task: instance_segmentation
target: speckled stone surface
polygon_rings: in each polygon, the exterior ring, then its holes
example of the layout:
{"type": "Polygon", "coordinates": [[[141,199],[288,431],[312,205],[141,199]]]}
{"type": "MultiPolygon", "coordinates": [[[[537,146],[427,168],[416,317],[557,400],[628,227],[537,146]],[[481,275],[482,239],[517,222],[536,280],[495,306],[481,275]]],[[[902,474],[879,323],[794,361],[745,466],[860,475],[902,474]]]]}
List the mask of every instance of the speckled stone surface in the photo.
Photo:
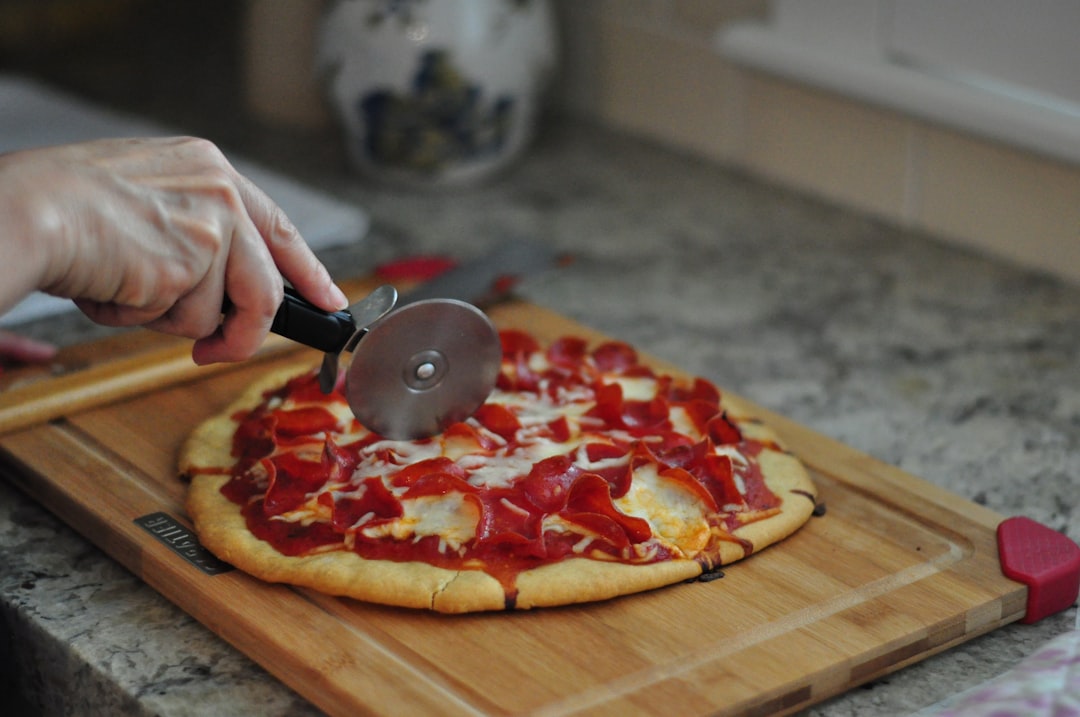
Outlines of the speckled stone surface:
{"type": "MultiPolygon", "coordinates": [[[[366,242],[322,255],[338,277],[358,275],[389,259],[419,253],[476,255],[505,237],[526,236],[547,241],[577,258],[569,267],[524,282],[521,295],[710,379],[795,420],[1005,515],[1023,514],[1080,539],[1080,289],[764,185],[737,174],[592,127],[561,123],[546,132],[525,162],[490,186],[451,193],[406,194],[364,186],[344,172],[338,145],[324,138],[290,138],[207,127],[204,135],[370,210],[374,227],[366,242]]],[[[2,674],[52,714],[202,715],[217,714],[305,715],[316,710],[133,577],[34,503],[0,483],[0,606],[6,643],[2,674]]],[[[1006,627],[808,710],[815,715],[894,715],[917,711],[1006,670],[1076,622],[1076,607],[1035,625],[1006,627]]],[[[62,322],[70,337],[82,339],[102,333],[73,317],[62,322]]],[[[24,327],[35,335],[58,335],[56,325],[24,327]]]]}

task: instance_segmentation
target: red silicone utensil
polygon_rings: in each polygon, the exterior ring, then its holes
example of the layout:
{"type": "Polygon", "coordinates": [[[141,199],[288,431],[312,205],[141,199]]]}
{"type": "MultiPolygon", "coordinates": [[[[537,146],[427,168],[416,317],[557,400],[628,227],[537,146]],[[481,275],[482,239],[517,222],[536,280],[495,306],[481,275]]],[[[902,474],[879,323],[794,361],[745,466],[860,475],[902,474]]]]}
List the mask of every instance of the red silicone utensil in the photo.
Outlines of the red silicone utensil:
{"type": "Polygon", "coordinates": [[[1080,546],[1063,534],[1026,517],[1014,517],[1005,520],[998,526],[997,535],[1002,572],[1009,578],[1026,584],[1029,589],[1026,615],[1020,622],[1029,624],[1070,607],[1080,594],[1080,546]]]}

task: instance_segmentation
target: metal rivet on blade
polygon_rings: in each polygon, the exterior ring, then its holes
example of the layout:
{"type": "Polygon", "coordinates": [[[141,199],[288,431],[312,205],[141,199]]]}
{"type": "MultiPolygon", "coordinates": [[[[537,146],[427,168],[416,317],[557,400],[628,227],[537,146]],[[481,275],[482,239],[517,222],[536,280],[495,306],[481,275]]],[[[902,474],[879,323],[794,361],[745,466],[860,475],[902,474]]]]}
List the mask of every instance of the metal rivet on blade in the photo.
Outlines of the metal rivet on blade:
{"type": "Polygon", "coordinates": [[[417,391],[426,391],[438,386],[447,373],[448,369],[447,359],[440,351],[433,349],[426,349],[415,354],[405,363],[403,378],[408,387],[417,391]]]}

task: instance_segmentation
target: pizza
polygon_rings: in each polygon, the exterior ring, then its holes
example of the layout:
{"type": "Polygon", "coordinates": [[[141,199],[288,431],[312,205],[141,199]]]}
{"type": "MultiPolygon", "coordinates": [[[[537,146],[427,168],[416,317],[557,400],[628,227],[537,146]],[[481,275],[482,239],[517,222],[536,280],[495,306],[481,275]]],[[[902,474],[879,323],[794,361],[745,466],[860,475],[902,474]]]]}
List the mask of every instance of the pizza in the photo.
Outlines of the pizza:
{"type": "Polygon", "coordinates": [[[665,373],[652,367],[627,343],[566,336],[544,345],[523,330],[500,331],[503,353],[500,375],[489,399],[469,418],[428,439],[388,440],[358,424],[340,391],[320,393],[316,370],[304,365],[264,375],[224,411],[199,425],[183,445],[180,472],[189,482],[187,508],[201,542],[219,558],[262,580],[292,584],[370,602],[451,613],[544,607],[608,599],[706,576],[789,536],[807,521],[816,507],[816,489],[800,461],[784,449],[774,433],[708,380],[665,373]]]}

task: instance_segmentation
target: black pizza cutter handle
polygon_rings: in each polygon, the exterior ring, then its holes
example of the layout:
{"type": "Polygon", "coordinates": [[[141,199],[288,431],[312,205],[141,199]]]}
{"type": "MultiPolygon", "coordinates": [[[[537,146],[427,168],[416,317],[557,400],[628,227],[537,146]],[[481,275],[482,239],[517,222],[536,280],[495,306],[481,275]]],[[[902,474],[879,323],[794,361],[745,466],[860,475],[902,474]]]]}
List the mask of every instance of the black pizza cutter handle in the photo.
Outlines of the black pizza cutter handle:
{"type": "MultiPolygon", "coordinates": [[[[303,299],[292,287],[286,286],[283,300],[274,317],[270,330],[274,333],[326,353],[340,353],[356,333],[357,329],[353,316],[349,311],[326,312],[303,299]]],[[[226,295],[221,312],[226,312],[232,304],[226,295]]]]}

